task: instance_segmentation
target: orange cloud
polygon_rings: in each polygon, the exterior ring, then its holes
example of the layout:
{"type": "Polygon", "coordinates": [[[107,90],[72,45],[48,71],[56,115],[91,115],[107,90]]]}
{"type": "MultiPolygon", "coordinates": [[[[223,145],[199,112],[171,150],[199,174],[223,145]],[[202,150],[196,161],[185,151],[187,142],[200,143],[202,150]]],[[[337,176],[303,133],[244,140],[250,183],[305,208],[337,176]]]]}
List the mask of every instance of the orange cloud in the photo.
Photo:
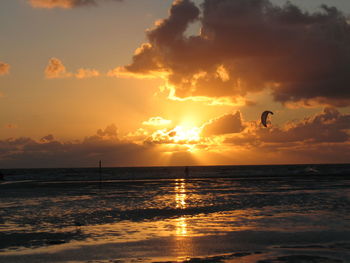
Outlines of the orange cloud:
{"type": "Polygon", "coordinates": [[[96,77],[100,76],[100,72],[94,69],[86,69],[82,68],[78,69],[76,73],[74,74],[70,72],[67,71],[66,68],[60,59],[56,58],[51,58],[45,70],[45,74],[46,78],[50,79],[61,78],[65,78],[74,77],[78,79],[82,79],[96,77]]]}
{"type": "Polygon", "coordinates": [[[156,72],[154,72],[146,74],[142,74],[138,73],[136,74],[131,72],[127,70],[123,67],[117,67],[113,69],[108,71],[107,74],[108,77],[127,78],[149,79],[153,79],[156,78],[161,77],[162,73],[156,72]]]}
{"type": "Polygon", "coordinates": [[[67,71],[61,60],[60,60],[56,58],[51,58],[45,70],[45,74],[46,78],[50,79],[59,78],[64,78],[71,77],[72,75],[72,73],[67,72],[67,71]]]}
{"type": "Polygon", "coordinates": [[[112,124],[103,129],[98,129],[97,131],[97,135],[102,138],[111,138],[116,139],[118,136],[117,131],[117,127],[113,124],[112,124]]]}
{"type": "Polygon", "coordinates": [[[5,63],[0,61],[0,76],[3,75],[9,74],[10,66],[9,64],[5,63]]]}
{"type": "Polygon", "coordinates": [[[96,77],[100,76],[100,74],[97,70],[93,69],[86,69],[80,68],[75,75],[76,78],[78,79],[82,79],[96,77]]]}
{"type": "MultiPolygon", "coordinates": [[[[92,5],[96,5],[98,1],[96,0],[28,0],[30,5],[33,7],[38,8],[50,8],[48,9],[55,8],[63,8],[67,9],[84,6],[92,5]]],[[[116,1],[123,1],[121,0],[113,0],[116,1]]]]}
{"type": "Polygon", "coordinates": [[[158,130],[157,130],[150,135],[145,141],[148,144],[172,144],[180,146],[180,145],[184,145],[199,144],[201,140],[200,134],[201,130],[200,128],[195,127],[189,128],[180,126],[176,126],[175,128],[168,129],[166,128],[158,130]]]}

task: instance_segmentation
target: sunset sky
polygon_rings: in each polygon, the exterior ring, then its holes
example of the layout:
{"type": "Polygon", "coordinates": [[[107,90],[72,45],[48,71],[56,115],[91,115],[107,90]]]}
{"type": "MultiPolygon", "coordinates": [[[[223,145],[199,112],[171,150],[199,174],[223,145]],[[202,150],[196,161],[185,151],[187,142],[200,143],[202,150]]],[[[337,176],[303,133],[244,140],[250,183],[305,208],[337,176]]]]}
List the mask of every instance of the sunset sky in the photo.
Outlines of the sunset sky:
{"type": "Polygon", "coordinates": [[[0,168],[43,167],[92,167],[101,159],[106,166],[281,164],[291,163],[341,163],[350,161],[350,2],[346,0],[293,0],[288,4],[282,0],[29,0],[0,0],[0,168]],[[265,110],[273,111],[267,129],[260,124],[260,115],[265,110]]]}

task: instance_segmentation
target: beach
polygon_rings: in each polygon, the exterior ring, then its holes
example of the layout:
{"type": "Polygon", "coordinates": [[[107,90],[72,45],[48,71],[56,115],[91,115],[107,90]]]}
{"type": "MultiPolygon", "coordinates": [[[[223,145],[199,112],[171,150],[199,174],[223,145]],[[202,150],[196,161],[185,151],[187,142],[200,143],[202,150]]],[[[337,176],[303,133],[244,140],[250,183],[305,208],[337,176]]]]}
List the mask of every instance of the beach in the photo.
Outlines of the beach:
{"type": "Polygon", "coordinates": [[[331,166],[305,166],[190,167],[188,174],[184,173],[184,167],[142,168],[107,168],[103,170],[102,181],[98,181],[99,175],[95,169],[8,170],[4,180],[0,185],[0,262],[7,262],[244,262],[274,263],[281,262],[350,262],[350,186],[349,165],[331,166]]]}

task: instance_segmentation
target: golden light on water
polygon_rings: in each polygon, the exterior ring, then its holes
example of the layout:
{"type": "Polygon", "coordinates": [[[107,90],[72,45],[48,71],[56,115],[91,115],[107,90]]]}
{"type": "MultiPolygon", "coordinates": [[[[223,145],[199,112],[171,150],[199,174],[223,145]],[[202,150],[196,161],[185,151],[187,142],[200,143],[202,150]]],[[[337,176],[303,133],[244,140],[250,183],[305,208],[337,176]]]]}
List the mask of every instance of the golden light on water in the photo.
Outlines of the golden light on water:
{"type": "MultiPolygon", "coordinates": [[[[175,196],[176,208],[183,209],[187,207],[186,200],[187,197],[186,192],[186,183],[185,179],[176,179],[175,184],[175,196]]],[[[188,235],[187,225],[186,218],[182,216],[181,218],[176,219],[176,236],[183,237],[188,235]]]]}
{"type": "MultiPolygon", "coordinates": [[[[193,254],[194,250],[193,242],[191,238],[191,233],[189,233],[189,222],[185,216],[181,216],[175,219],[175,237],[174,241],[175,241],[173,249],[176,255],[177,255],[178,261],[183,261],[193,254]]],[[[174,197],[177,210],[178,209],[184,209],[188,206],[186,202],[188,197],[186,193],[186,179],[176,179],[174,189],[175,195],[174,197]]]]}
{"type": "Polygon", "coordinates": [[[186,184],[185,179],[176,179],[175,186],[175,196],[176,208],[180,208],[182,209],[186,208],[186,184]]]}
{"type": "Polygon", "coordinates": [[[176,236],[183,237],[188,236],[187,225],[186,219],[185,217],[181,217],[176,220],[176,236]]]}

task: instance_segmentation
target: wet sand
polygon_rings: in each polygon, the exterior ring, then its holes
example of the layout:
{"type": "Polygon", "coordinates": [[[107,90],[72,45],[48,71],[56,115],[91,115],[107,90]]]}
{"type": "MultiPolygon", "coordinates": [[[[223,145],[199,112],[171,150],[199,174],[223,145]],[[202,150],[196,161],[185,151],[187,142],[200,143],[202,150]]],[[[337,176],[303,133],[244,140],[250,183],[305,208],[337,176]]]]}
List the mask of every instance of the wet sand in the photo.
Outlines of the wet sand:
{"type": "Polygon", "coordinates": [[[350,232],[304,232],[290,233],[246,231],[238,231],[220,236],[180,237],[173,237],[155,238],[146,240],[130,242],[99,242],[89,241],[58,244],[47,243],[42,247],[13,251],[2,252],[0,258],[2,262],[258,262],[262,263],[275,262],[350,262],[350,232]]]}

